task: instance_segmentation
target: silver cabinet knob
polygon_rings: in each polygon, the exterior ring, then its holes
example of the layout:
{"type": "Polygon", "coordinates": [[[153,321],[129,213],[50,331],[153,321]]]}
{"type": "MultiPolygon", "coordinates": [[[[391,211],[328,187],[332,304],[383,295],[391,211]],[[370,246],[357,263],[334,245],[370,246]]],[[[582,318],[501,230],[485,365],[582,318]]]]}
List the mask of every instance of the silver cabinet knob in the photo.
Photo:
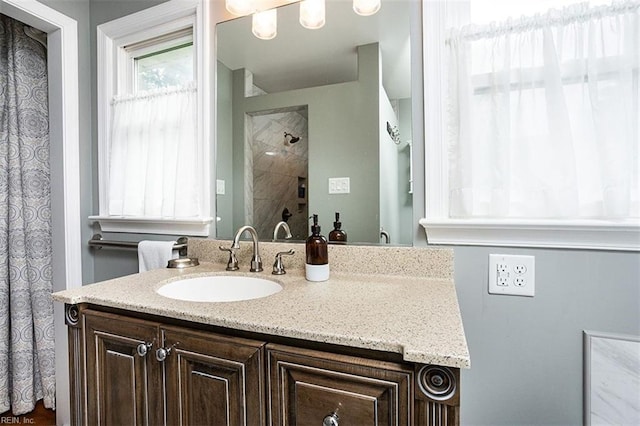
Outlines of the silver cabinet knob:
{"type": "Polygon", "coordinates": [[[152,348],[153,344],[154,343],[144,342],[145,343],[140,343],[137,347],[137,354],[141,357],[145,357],[150,349],[152,348]]]}
{"type": "Polygon", "coordinates": [[[162,362],[166,360],[166,359],[170,354],[175,346],[179,345],[179,342],[175,343],[169,347],[160,348],[156,350],[156,357],[157,361],[162,362]]]}
{"type": "Polygon", "coordinates": [[[157,361],[162,362],[164,361],[171,352],[172,351],[172,347],[168,347],[170,348],[160,348],[156,350],[156,357],[157,361]]]}
{"type": "Polygon", "coordinates": [[[323,420],[322,426],[339,426],[339,416],[334,412],[325,417],[323,420]]]}

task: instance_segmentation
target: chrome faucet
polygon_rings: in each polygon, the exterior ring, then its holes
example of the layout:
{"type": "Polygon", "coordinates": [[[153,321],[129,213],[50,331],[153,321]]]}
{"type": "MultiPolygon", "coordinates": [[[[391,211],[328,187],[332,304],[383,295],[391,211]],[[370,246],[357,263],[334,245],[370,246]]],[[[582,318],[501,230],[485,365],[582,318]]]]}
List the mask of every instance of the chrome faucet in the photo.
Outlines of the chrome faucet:
{"type": "Polygon", "coordinates": [[[388,232],[386,231],[381,227],[380,230],[380,238],[384,237],[385,239],[385,243],[388,244],[390,243],[390,236],[388,232]]]}
{"type": "Polygon", "coordinates": [[[273,236],[273,240],[277,240],[278,238],[278,233],[281,228],[285,230],[285,239],[290,239],[293,237],[292,236],[289,225],[285,221],[281,221],[276,224],[276,225],[274,229],[273,236]]]}
{"type": "Polygon", "coordinates": [[[241,236],[245,231],[249,231],[252,238],[253,244],[253,255],[251,261],[250,272],[259,272],[263,271],[261,258],[259,254],[258,235],[256,231],[251,225],[246,225],[237,230],[232,243],[231,250],[236,250],[240,248],[239,241],[241,236]]]}

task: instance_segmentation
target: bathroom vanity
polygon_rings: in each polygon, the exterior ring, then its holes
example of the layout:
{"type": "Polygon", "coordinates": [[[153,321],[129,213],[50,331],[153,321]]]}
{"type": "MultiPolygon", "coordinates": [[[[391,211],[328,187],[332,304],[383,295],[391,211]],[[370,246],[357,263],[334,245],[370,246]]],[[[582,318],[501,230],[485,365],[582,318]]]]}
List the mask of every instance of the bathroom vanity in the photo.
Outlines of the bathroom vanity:
{"type": "Polygon", "coordinates": [[[261,243],[265,272],[251,274],[247,271],[249,247],[243,246],[240,261],[241,271],[225,272],[225,256],[217,251],[217,241],[189,241],[189,253],[200,257],[202,265],[184,270],[166,269],[149,271],[54,294],[55,300],[66,303],[71,371],[72,411],[75,424],[341,425],[454,425],[459,423],[460,389],[460,369],[471,366],[452,277],[452,254],[450,250],[388,247],[330,246],[331,280],[312,284],[303,278],[304,249],[294,244],[261,243]],[[163,284],[185,278],[229,274],[257,276],[278,282],[283,290],[267,297],[235,302],[191,302],[163,297],[156,292],[163,284]],[[269,266],[275,253],[294,246],[297,254],[287,259],[287,275],[271,276],[269,266]],[[355,274],[347,271],[360,270],[367,263],[368,274],[355,274]]]}

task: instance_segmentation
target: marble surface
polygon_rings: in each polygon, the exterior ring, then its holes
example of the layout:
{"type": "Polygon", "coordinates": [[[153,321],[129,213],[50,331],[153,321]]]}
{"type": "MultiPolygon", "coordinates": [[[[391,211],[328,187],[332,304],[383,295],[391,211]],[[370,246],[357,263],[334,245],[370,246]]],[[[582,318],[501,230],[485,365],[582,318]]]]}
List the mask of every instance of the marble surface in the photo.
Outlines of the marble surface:
{"type": "Polygon", "coordinates": [[[298,195],[299,182],[306,183],[308,166],[307,119],[307,106],[299,110],[269,111],[249,115],[251,133],[247,133],[248,141],[252,149],[253,157],[253,222],[260,239],[267,240],[272,238],[274,225],[282,220],[282,212],[286,207],[292,215],[287,222],[295,239],[307,238],[308,232],[308,213],[306,198],[299,200],[298,195]],[[284,137],[285,131],[301,138],[299,142],[292,144],[288,143],[284,137]]]}
{"type": "Polygon", "coordinates": [[[588,415],[587,424],[594,425],[640,425],[640,338],[636,336],[617,336],[591,332],[588,336],[589,363],[587,367],[588,375],[586,382],[590,385],[587,393],[589,400],[587,401],[588,415]]]}
{"type": "Polygon", "coordinates": [[[265,272],[249,273],[245,252],[252,247],[243,244],[240,259],[241,271],[225,272],[226,258],[216,247],[229,242],[207,240],[190,243],[190,255],[198,254],[203,262],[200,266],[183,270],[159,269],[56,293],[54,300],[70,304],[90,303],[246,331],[401,354],[406,361],[462,368],[470,368],[470,360],[452,276],[452,250],[416,249],[412,248],[330,247],[331,278],[326,282],[312,283],[306,281],[297,256],[304,255],[304,246],[297,244],[261,243],[265,272]],[[268,297],[240,302],[206,303],[173,300],[159,295],[155,291],[165,283],[188,277],[213,274],[220,275],[227,274],[257,276],[275,281],[283,286],[283,290],[268,297]],[[297,251],[295,259],[285,258],[286,276],[271,276],[271,254],[292,247],[297,251]],[[359,262],[349,262],[350,256],[377,262],[388,257],[395,259],[387,268],[371,267],[366,271],[359,262]],[[339,261],[337,255],[349,253],[339,261]]]}

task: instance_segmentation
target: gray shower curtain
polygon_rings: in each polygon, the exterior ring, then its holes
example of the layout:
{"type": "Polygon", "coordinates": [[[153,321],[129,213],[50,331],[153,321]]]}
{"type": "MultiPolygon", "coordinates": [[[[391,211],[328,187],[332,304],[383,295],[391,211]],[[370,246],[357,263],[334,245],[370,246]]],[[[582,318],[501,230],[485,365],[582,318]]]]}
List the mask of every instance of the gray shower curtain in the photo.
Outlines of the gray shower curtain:
{"type": "Polygon", "coordinates": [[[52,287],[50,181],[48,112],[48,91],[46,49],[33,35],[33,28],[0,14],[0,413],[11,409],[17,415],[31,411],[37,400],[43,399],[46,407],[55,408],[55,377],[52,287]]]}

